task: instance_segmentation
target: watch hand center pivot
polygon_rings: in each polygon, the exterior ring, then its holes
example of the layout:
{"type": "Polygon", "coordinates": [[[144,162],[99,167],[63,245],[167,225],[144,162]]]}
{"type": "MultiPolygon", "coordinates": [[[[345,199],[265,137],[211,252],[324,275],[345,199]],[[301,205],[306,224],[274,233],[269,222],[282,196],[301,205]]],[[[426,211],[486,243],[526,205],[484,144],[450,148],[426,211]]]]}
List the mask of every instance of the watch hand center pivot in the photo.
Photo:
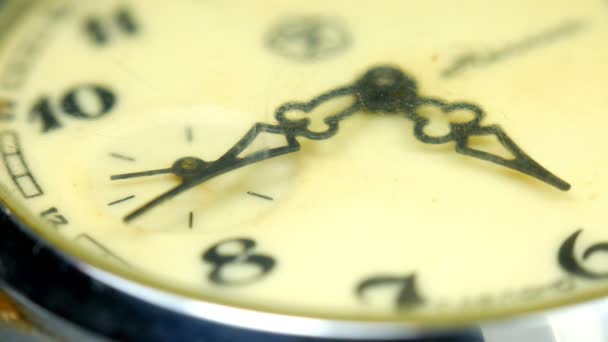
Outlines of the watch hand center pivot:
{"type": "Polygon", "coordinates": [[[405,106],[410,103],[414,106],[418,99],[416,82],[399,69],[391,66],[380,66],[369,69],[355,84],[354,90],[366,110],[370,112],[380,112],[397,113],[402,111],[405,106]]]}
{"type": "Polygon", "coordinates": [[[209,163],[199,158],[189,156],[177,159],[173,164],[171,168],[173,174],[177,175],[178,177],[185,178],[191,177],[198,174],[207,167],[209,163]]]}

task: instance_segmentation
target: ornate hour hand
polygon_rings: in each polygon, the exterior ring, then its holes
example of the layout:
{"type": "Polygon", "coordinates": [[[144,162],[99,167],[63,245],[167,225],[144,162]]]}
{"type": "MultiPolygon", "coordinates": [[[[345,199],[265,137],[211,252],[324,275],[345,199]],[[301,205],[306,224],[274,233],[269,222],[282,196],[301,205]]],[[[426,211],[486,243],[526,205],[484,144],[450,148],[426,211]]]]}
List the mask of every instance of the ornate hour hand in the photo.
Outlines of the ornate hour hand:
{"type": "Polygon", "coordinates": [[[336,134],[338,129],[338,122],[361,109],[360,103],[356,101],[348,108],[326,119],[328,130],[321,132],[315,132],[308,128],[310,121],[306,119],[291,121],[283,117],[284,113],[293,109],[302,110],[307,112],[311,111],[319,105],[331,99],[338,97],[352,94],[352,89],[348,87],[333,90],[306,103],[288,103],[280,107],[276,113],[279,125],[273,125],[262,123],[257,123],[231,148],[218,159],[212,162],[205,162],[197,158],[191,157],[181,158],[176,161],[171,168],[116,175],[111,176],[111,180],[117,180],[161,174],[172,173],[183,179],[181,184],[149,201],[124,217],[124,222],[129,222],[182,193],[200,184],[230,171],[255,163],[299,151],[300,145],[296,138],[300,136],[315,140],[327,139],[336,134]],[[240,156],[256,139],[262,133],[278,134],[285,136],[287,144],[283,146],[261,150],[245,156],[240,156]]]}

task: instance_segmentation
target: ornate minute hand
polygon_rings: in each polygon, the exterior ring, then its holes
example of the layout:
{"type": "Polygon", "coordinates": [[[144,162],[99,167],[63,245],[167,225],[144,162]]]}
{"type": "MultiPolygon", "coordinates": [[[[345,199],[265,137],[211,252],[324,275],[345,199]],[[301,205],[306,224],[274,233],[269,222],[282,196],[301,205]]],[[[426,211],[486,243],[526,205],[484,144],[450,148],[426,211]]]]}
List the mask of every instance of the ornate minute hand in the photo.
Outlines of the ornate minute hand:
{"type": "Polygon", "coordinates": [[[407,76],[399,69],[392,67],[378,67],[370,70],[358,81],[354,87],[358,92],[358,97],[368,111],[401,114],[415,123],[414,135],[420,141],[429,144],[441,144],[455,141],[456,152],[472,157],[494,163],[526,174],[564,191],[569,190],[572,186],[543,167],[529,156],[497,125],[482,126],[481,122],[484,116],[482,109],[471,103],[447,103],[441,100],[421,97],[417,94],[417,86],[415,81],[407,76]],[[473,114],[473,119],[465,123],[450,123],[450,132],[442,136],[433,136],[425,133],[425,128],[430,123],[428,119],[417,114],[415,110],[426,105],[437,108],[447,115],[456,110],[465,110],[473,114]],[[512,154],[513,158],[509,159],[487,152],[475,149],[470,146],[469,138],[476,136],[495,136],[500,144],[512,154]]]}

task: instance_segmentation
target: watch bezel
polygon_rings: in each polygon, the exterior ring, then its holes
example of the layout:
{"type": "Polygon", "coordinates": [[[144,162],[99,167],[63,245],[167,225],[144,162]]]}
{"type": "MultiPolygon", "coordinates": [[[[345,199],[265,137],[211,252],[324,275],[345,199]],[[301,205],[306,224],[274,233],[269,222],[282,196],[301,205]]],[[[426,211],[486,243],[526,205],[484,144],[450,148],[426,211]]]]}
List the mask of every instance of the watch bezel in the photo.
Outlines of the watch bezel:
{"type": "Polygon", "coordinates": [[[280,341],[285,342],[321,339],[388,340],[424,338],[436,336],[466,336],[467,340],[478,335],[478,328],[430,329],[407,324],[329,320],[269,313],[205,302],[161,291],[120,277],[67,255],[40,238],[6,207],[0,213],[0,285],[8,290],[8,295],[15,294],[19,303],[30,306],[27,311],[53,315],[93,334],[120,340],[143,340],[147,341],[188,340],[202,336],[209,337],[213,341],[280,341]]]}
{"type": "Polygon", "coordinates": [[[564,323],[572,320],[575,328],[578,317],[608,317],[608,300],[597,300],[565,308],[551,310],[495,322],[485,322],[464,328],[444,329],[421,328],[411,324],[345,321],[274,314],[210,303],[166,292],[119,277],[70,256],[56,249],[48,242],[42,240],[5,207],[0,213],[0,287],[41,324],[44,329],[68,341],[84,338],[93,341],[117,340],[142,341],[193,340],[203,339],[207,341],[289,342],[350,340],[365,341],[389,341],[437,338],[437,341],[466,342],[503,342],[514,336],[531,336],[538,342],[558,342],[558,331],[564,330],[564,323]],[[539,330],[544,338],[539,340],[539,330]]]}

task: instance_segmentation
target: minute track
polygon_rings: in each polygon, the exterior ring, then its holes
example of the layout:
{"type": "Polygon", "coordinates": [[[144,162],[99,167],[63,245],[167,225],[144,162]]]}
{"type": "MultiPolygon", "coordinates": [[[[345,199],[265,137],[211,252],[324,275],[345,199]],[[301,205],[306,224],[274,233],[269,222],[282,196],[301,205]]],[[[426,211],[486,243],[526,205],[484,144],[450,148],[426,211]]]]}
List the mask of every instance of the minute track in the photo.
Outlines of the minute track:
{"type": "Polygon", "coordinates": [[[228,172],[262,161],[299,151],[301,146],[297,139],[303,137],[312,140],[326,140],[336,135],[339,130],[340,122],[357,113],[385,113],[402,116],[414,122],[414,136],[420,141],[427,144],[455,143],[455,151],[461,154],[490,162],[526,174],[563,191],[571,189],[570,184],[553,174],[530,157],[497,125],[482,126],[481,122],[484,116],[483,110],[474,104],[463,102],[449,103],[439,99],[419,97],[416,82],[396,67],[388,66],[378,66],[370,69],[352,85],[341,87],[323,94],[307,102],[289,102],[279,107],[274,114],[278,124],[257,123],[231,148],[215,161],[209,162],[193,157],[179,158],[170,169],[153,170],[112,176],[111,180],[116,180],[167,173],[172,173],[182,179],[179,185],[146,203],[124,217],[124,222],[129,222],[168,200],[204,182],[228,172]],[[468,111],[473,114],[473,118],[467,122],[449,123],[450,129],[449,133],[439,136],[430,135],[424,130],[431,121],[415,112],[422,106],[431,106],[447,115],[456,110],[468,111]],[[292,111],[299,111],[308,114],[322,104],[334,99],[351,95],[354,99],[350,106],[324,118],[326,129],[318,131],[310,129],[311,121],[308,117],[296,119],[289,119],[287,114],[292,111]],[[285,136],[287,144],[283,146],[256,151],[244,157],[239,157],[257,138],[261,133],[276,134],[285,136]],[[494,136],[505,150],[512,154],[512,159],[470,147],[470,137],[494,136]],[[187,166],[183,163],[189,160],[196,161],[187,166]]]}

